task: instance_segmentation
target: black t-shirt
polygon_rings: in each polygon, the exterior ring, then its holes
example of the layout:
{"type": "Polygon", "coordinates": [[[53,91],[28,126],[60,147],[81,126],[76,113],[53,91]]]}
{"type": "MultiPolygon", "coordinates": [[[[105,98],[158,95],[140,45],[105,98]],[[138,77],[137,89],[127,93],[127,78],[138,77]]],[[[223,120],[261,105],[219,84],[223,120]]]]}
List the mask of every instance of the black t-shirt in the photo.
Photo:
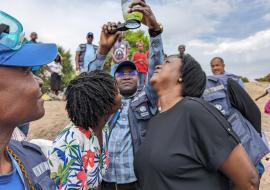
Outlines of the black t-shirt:
{"type": "Polygon", "coordinates": [[[135,167],[135,172],[141,186],[142,190],[229,190],[229,185],[228,180],[218,169],[226,159],[232,151],[239,143],[237,136],[233,132],[230,125],[218,110],[203,100],[186,97],[169,110],[158,115],[150,121],[146,139],[136,154],[134,163],[135,167]]]}

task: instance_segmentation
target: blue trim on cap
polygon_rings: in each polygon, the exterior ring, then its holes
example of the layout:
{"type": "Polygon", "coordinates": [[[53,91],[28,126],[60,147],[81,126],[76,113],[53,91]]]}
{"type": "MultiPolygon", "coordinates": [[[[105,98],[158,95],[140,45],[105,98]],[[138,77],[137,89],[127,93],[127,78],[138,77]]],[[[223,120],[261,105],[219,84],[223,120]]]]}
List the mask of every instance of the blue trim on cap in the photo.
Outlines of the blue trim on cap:
{"type": "Polygon", "coordinates": [[[19,66],[26,67],[39,66],[47,64],[51,62],[53,62],[57,55],[57,48],[56,44],[30,43],[32,44],[24,44],[20,49],[16,50],[14,50],[8,49],[2,45],[0,45],[0,65],[13,66],[19,66]]]}

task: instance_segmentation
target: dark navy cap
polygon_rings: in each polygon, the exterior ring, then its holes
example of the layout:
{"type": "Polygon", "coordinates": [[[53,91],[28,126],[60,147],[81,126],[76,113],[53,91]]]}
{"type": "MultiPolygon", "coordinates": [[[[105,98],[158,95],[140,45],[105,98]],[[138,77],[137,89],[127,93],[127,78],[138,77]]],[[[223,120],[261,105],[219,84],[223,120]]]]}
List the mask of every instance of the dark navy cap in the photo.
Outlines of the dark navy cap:
{"type": "Polygon", "coordinates": [[[137,71],[137,68],[134,62],[127,60],[125,61],[123,61],[119,63],[115,71],[114,76],[115,74],[115,73],[119,71],[122,67],[127,66],[128,66],[133,69],[137,71]]]}
{"type": "Polygon", "coordinates": [[[94,34],[92,32],[88,32],[87,35],[87,37],[94,37],[94,34]]]}

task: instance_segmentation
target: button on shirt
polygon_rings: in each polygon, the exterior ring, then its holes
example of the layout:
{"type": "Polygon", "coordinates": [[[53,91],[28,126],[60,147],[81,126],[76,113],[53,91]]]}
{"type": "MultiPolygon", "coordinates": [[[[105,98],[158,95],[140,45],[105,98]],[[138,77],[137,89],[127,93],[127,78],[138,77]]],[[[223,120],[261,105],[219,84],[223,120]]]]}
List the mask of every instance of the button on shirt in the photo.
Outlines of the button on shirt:
{"type": "Polygon", "coordinates": [[[134,173],[133,161],[134,159],[132,144],[132,140],[130,130],[128,118],[128,113],[131,97],[127,98],[122,98],[122,110],[118,119],[111,133],[109,141],[109,154],[110,162],[108,170],[105,176],[104,175],[104,180],[108,182],[115,182],[119,184],[129,183],[133,182],[137,180],[134,173]]]}

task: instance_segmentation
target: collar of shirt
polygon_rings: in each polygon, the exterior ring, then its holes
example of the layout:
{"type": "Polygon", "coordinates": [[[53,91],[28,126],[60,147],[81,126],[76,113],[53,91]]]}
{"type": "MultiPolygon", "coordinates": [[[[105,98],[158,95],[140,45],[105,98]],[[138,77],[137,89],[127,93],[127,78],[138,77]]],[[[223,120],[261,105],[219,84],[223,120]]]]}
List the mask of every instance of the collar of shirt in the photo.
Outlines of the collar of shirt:
{"type": "Polygon", "coordinates": [[[13,172],[11,173],[18,172],[19,175],[21,180],[22,180],[23,185],[25,188],[25,190],[28,190],[26,188],[24,179],[23,174],[17,162],[12,156],[8,151],[9,158],[10,158],[12,162],[13,172]]]}

